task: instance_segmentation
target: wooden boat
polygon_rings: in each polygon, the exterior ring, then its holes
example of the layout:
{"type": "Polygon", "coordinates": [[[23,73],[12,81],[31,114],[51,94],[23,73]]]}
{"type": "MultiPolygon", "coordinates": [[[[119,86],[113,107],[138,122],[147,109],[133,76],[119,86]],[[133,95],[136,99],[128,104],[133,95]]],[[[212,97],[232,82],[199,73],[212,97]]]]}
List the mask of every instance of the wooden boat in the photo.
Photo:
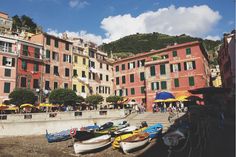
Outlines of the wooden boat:
{"type": "Polygon", "coordinates": [[[104,124],[99,127],[99,131],[100,131],[111,128],[113,126],[113,122],[108,122],[104,124]]]}
{"type": "Polygon", "coordinates": [[[50,135],[46,129],[46,137],[48,142],[50,143],[54,142],[58,142],[67,140],[71,138],[70,134],[70,130],[67,130],[56,133],[51,133],[50,135]]]}
{"type": "Polygon", "coordinates": [[[75,135],[73,135],[74,141],[82,141],[90,139],[95,137],[95,133],[90,131],[76,131],[75,135]]]}
{"type": "Polygon", "coordinates": [[[151,139],[155,138],[162,133],[163,125],[159,123],[156,124],[151,126],[150,126],[146,129],[143,131],[149,134],[149,138],[151,139]]]}
{"type": "Polygon", "coordinates": [[[91,126],[82,127],[81,126],[80,131],[95,131],[99,130],[99,126],[97,125],[89,125],[91,126]]]}
{"type": "Polygon", "coordinates": [[[121,141],[120,144],[121,147],[124,153],[127,153],[131,151],[132,150],[145,146],[149,141],[149,134],[145,132],[141,132],[139,133],[127,138],[126,139],[121,141]]]}
{"type": "Polygon", "coordinates": [[[110,144],[111,142],[111,135],[104,135],[102,136],[96,137],[91,139],[79,142],[75,142],[74,145],[74,150],[76,154],[81,153],[87,152],[101,148],[106,146],[110,144]]]}
{"type": "Polygon", "coordinates": [[[129,123],[126,121],[121,121],[117,123],[114,122],[114,126],[118,127],[117,128],[117,129],[121,129],[129,126],[129,123]]]}
{"type": "Polygon", "coordinates": [[[113,133],[117,136],[118,135],[120,135],[124,134],[129,133],[137,129],[137,127],[135,126],[130,126],[123,128],[116,131],[113,133]]]}
{"type": "Polygon", "coordinates": [[[120,142],[123,140],[127,139],[127,138],[132,136],[145,130],[147,127],[144,127],[137,130],[135,130],[130,133],[124,134],[119,136],[115,138],[113,144],[112,142],[112,147],[113,149],[117,149],[120,148],[120,142]]]}

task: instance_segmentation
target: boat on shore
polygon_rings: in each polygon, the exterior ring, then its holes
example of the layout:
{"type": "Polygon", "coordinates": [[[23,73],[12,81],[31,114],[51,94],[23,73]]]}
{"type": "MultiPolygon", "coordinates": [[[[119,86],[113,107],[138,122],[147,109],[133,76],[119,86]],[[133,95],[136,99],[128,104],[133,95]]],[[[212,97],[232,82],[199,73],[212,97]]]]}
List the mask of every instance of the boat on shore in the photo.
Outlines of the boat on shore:
{"type": "Polygon", "coordinates": [[[91,139],[79,142],[75,142],[73,146],[74,146],[74,150],[76,154],[83,153],[95,150],[106,146],[110,144],[111,142],[111,135],[102,135],[104,136],[94,137],[96,138],[91,138],[91,139]]]}
{"type": "Polygon", "coordinates": [[[66,130],[56,133],[48,133],[47,129],[46,131],[46,135],[45,135],[48,142],[50,143],[54,142],[58,142],[67,140],[71,138],[70,132],[69,128],[68,130],[66,130]]]}
{"type": "Polygon", "coordinates": [[[125,139],[126,140],[122,140],[120,143],[120,145],[124,153],[128,153],[133,150],[144,146],[149,142],[149,134],[145,132],[142,132],[138,133],[125,139]]]}
{"type": "Polygon", "coordinates": [[[95,131],[99,130],[99,126],[95,124],[96,125],[85,126],[87,127],[82,127],[81,126],[80,131],[95,131]]]}
{"type": "Polygon", "coordinates": [[[161,135],[163,127],[163,125],[161,123],[157,123],[157,124],[150,126],[146,129],[143,131],[149,134],[149,138],[151,139],[155,138],[160,135],[161,135]]]}
{"type": "Polygon", "coordinates": [[[116,136],[128,133],[130,133],[138,128],[135,126],[129,126],[124,128],[123,128],[116,131],[114,133],[116,136]]]}

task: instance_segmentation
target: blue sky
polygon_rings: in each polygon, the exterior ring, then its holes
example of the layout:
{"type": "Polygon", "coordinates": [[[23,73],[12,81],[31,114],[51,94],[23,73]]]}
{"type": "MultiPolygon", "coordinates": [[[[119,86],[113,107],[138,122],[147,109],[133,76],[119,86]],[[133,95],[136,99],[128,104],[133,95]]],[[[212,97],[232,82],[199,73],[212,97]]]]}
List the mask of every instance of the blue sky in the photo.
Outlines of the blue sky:
{"type": "Polygon", "coordinates": [[[113,41],[127,35],[137,33],[137,32],[142,33],[159,32],[174,35],[183,34],[183,33],[199,37],[213,39],[217,39],[221,38],[224,32],[228,32],[235,28],[235,0],[6,0],[1,2],[0,11],[8,13],[11,16],[24,14],[33,18],[35,22],[42,26],[47,32],[57,35],[61,35],[61,33],[66,31],[70,36],[79,36],[95,42],[99,44],[103,42],[108,42],[113,41]]]}

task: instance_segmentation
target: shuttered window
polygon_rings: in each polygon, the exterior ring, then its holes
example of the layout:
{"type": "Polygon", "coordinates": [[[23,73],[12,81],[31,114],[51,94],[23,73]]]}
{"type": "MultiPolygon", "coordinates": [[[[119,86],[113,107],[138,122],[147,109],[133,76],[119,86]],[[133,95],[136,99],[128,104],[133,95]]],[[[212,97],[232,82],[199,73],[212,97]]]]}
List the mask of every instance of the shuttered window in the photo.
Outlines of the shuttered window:
{"type": "Polygon", "coordinates": [[[130,74],[130,82],[134,82],[134,74],[130,74]]]}
{"type": "Polygon", "coordinates": [[[27,70],[27,62],[24,60],[22,60],[22,68],[23,70],[27,70]]]}
{"type": "Polygon", "coordinates": [[[4,84],[4,93],[10,93],[10,83],[6,82],[4,84]]]}
{"type": "Polygon", "coordinates": [[[167,89],[167,85],[166,81],[161,81],[161,89],[167,89]]]}
{"type": "Polygon", "coordinates": [[[194,78],[195,77],[189,77],[189,86],[194,86],[195,85],[194,78]]]}
{"type": "Polygon", "coordinates": [[[151,85],[151,89],[154,90],[159,90],[159,82],[152,82],[151,85]]]}
{"type": "Polygon", "coordinates": [[[151,66],[150,69],[150,74],[151,76],[155,76],[156,75],[155,72],[155,66],[151,66]]]}
{"type": "Polygon", "coordinates": [[[122,76],[122,84],[125,84],[126,83],[126,79],[125,76],[122,76]]]}
{"type": "Polygon", "coordinates": [[[116,72],[120,71],[119,70],[119,66],[116,66],[116,72]]]}
{"type": "Polygon", "coordinates": [[[119,85],[119,77],[116,77],[116,85],[119,85]]]}
{"type": "Polygon", "coordinates": [[[46,50],[46,58],[49,59],[50,59],[50,50],[46,50]]]}
{"type": "Polygon", "coordinates": [[[139,89],[141,89],[141,93],[144,94],[145,92],[145,87],[144,86],[139,89]]]}
{"type": "Polygon", "coordinates": [[[38,63],[34,63],[34,71],[37,72],[39,71],[39,67],[38,63]]]}
{"type": "Polygon", "coordinates": [[[175,87],[179,87],[179,79],[177,77],[175,80],[174,78],[174,83],[175,87]]]}
{"type": "Polygon", "coordinates": [[[173,51],[172,53],[173,57],[177,57],[177,51],[173,51]]]}
{"type": "Polygon", "coordinates": [[[191,53],[191,48],[186,48],[186,55],[190,55],[191,53]]]}
{"type": "Polygon", "coordinates": [[[160,67],[160,73],[161,75],[165,75],[166,73],[165,64],[161,64],[160,67]]]}
{"type": "Polygon", "coordinates": [[[40,58],[40,49],[39,48],[35,48],[34,52],[35,58],[40,58]]]}
{"type": "Polygon", "coordinates": [[[141,72],[140,75],[140,81],[143,81],[145,79],[144,72],[141,72]]]}
{"type": "Polygon", "coordinates": [[[131,88],[131,95],[135,95],[135,88],[131,88]]]}
{"type": "Polygon", "coordinates": [[[125,64],[122,64],[122,70],[125,70],[125,64]]]}
{"type": "Polygon", "coordinates": [[[51,40],[49,36],[47,36],[46,39],[46,44],[49,45],[50,45],[50,41],[51,43],[50,39],[51,40]]]}

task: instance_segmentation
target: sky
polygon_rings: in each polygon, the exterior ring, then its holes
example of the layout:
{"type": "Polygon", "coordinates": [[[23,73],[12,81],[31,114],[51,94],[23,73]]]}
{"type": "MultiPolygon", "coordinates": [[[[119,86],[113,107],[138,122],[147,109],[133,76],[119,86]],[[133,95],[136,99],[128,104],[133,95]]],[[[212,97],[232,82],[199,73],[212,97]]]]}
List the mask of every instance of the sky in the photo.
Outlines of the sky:
{"type": "Polygon", "coordinates": [[[194,37],[200,37],[205,39],[218,40],[222,38],[223,33],[232,31],[235,27],[235,0],[2,0],[0,6],[0,12],[4,12],[9,14],[9,16],[20,15],[18,16],[26,15],[31,17],[38,25],[42,26],[44,31],[57,36],[61,36],[64,31],[69,35],[67,36],[78,37],[100,44],[114,41],[128,35],[139,33],[148,33],[157,32],[172,35],[188,34],[194,37]]]}

